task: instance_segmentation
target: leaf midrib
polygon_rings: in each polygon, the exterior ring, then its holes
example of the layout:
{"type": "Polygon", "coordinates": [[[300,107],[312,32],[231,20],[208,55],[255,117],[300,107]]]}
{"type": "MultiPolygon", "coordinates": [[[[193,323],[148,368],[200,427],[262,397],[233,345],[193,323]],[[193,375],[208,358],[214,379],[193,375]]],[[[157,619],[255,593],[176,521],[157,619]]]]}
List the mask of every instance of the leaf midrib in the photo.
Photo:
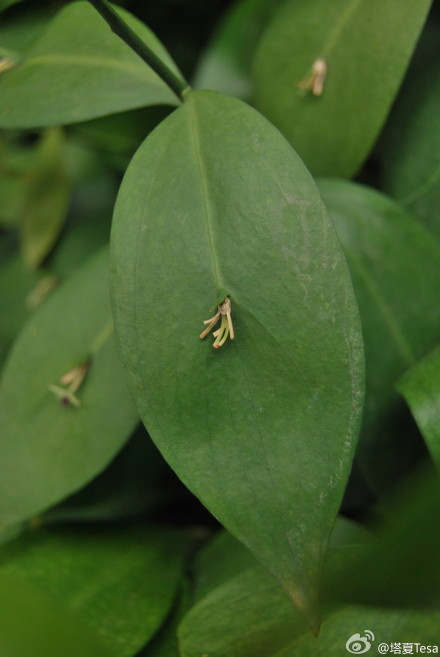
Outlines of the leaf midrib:
{"type": "Polygon", "coordinates": [[[194,158],[200,181],[200,185],[203,208],[202,214],[206,233],[213,274],[217,288],[216,292],[225,286],[222,281],[221,271],[215,247],[214,224],[214,220],[210,200],[210,194],[207,181],[208,177],[206,173],[206,164],[203,156],[197,117],[197,113],[195,107],[195,103],[188,99],[186,105],[188,113],[190,133],[192,139],[194,158]]]}
{"type": "Polygon", "coordinates": [[[352,0],[341,14],[338,20],[331,31],[325,44],[322,50],[322,55],[327,57],[331,53],[344,29],[363,1],[364,0],[352,0]]]}

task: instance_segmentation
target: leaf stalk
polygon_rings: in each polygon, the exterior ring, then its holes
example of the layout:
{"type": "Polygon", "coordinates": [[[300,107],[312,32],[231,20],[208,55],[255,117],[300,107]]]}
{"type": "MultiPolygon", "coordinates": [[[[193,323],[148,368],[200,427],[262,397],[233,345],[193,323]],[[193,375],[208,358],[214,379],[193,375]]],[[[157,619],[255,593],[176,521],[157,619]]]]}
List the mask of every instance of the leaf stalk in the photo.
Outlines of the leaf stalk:
{"type": "Polygon", "coordinates": [[[184,100],[184,93],[190,89],[188,82],[174,73],[126,23],[113,8],[107,0],[88,0],[92,5],[106,21],[113,32],[119,37],[150,66],[153,71],[158,75],[181,100],[184,100]]]}

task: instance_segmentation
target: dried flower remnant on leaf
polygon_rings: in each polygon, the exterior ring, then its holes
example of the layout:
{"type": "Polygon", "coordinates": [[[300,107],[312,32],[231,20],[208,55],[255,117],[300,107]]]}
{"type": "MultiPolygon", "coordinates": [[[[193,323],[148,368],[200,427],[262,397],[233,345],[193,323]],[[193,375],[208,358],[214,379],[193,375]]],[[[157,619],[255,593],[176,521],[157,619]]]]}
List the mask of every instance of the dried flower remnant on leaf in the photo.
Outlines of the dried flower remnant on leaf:
{"type": "Polygon", "coordinates": [[[220,328],[213,332],[213,337],[215,338],[213,346],[215,348],[220,348],[225,342],[229,336],[232,341],[235,337],[231,315],[232,308],[230,299],[227,297],[218,305],[218,309],[215,315],[209,319],[203,322],[207,327],[200,335],[201,339],[205,338],[213,329],[219,320],[221,320],[220,328]]]}
{"type": "Polygon", "coordinates": [[[58,286],[59,282],[58,278],[52,275],[47,275],[40,279],[36,285],[26,297],[26,305],[28,309],[33,310],[40,306],[50,293],[58,286]]]}
{"type": "Polygon", "coordinates": [[[2,57],[4,58],[0,58],[0,74],[9,70],[15,66],[16,64],[17,63],[8,57],[2,57]]]}
{"type": "Polygon", "coordinates": [[[71,370],[62,376],[59,380],[60,385],[50,384],[48,387],[49,391],[53,393],[64,407],[70,405],[79,408],[81,404],[80,400],[75,395],[81,386],[86,376],[90,366],[90,362],[86,362],[76,366],[71,370]]]}
{"type": "Polygon", "coordinates": [[[299,82],[298,87],[304,92],[309,91],[316,96],[321,96],[324,89],[324,84],[327,73],[327,64],[325,60],[319,57],[313,64],[311,74],[305,79],[299,82]]]}

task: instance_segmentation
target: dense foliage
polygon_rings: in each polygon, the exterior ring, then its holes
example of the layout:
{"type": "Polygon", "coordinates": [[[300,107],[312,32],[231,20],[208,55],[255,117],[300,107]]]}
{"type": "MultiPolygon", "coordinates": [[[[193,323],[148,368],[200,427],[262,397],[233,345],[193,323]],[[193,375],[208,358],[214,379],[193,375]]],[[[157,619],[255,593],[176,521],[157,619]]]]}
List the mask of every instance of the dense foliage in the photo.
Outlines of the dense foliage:
{"type": "Polygon", "coordinates": [[[439,646],[440,462],[440,220],[440,69],[438,4],[425,0],[277,0],[118,2],[114,9],[104,1],[0,0],[0,602],[0,654],[5,657],[272,657],[340,656],[384,644],[439,646]]]}

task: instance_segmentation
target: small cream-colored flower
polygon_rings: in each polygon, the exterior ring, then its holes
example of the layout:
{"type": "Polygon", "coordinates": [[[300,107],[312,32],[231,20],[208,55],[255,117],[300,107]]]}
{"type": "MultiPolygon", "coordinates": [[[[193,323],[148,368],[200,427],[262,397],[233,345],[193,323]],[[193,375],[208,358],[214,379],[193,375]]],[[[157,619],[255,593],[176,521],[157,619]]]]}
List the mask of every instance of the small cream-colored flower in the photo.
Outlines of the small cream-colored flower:
{"type": "Polygon", "coordinates": [[[62,376],[59,380],[60,385],[50,384],[48,388],[64,406],[70,405],[78,408],[81,404],[79,399],[75,395],[81,386],[86,376],[90,366],[90,362],[86,362],[76,366],[71,370],[62,376]]]}
{"type": "Polygon", "coordinates": [[[208,325],[206,329],[199,335],[201,339],[205,338],[215,326],[220,319],[221,321],[220,327],[217,330],[213,332],[214,342],[213,347],[218,348],[222,346],[229,336],[232,341],[234,338],[234,331],[231,316],[231,302],[228,296],[218,306],[217,313],[209,319],[204,321],[204,324],[208,325]]]}
{"type": "Polygon", "coordinates": [[[16,65],[16,62],[11,59],[8,57],[2,57],[4,58],[0,58],[0,73],[6,72],[12,68],[16,65]]]}
{"type": "Polygon", "coordinates": [[[327,64],[325,60],[320,58],[313,63],[310,75],[305,79],[299,82],[298,87],[304,91],[311,91],[312,94],[316,96],[321,96],[324,89],[324,84],[327,73],[327,64]]]}

